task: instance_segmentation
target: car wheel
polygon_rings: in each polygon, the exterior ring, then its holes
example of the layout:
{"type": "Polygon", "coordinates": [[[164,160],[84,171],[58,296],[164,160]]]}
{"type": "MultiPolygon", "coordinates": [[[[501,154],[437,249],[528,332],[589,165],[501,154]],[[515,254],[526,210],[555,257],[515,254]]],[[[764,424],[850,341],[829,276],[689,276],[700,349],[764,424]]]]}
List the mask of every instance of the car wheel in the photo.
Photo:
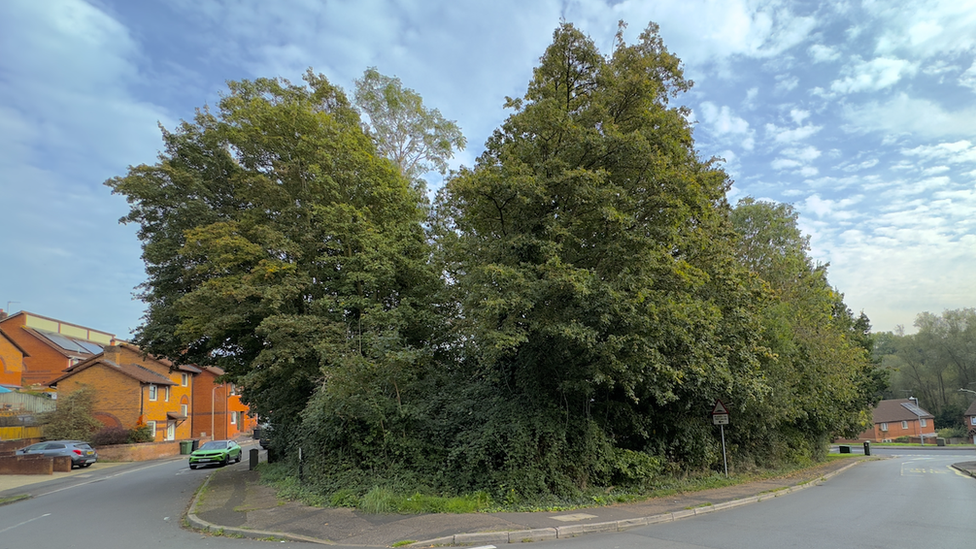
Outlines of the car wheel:
{"type": "Polygon", "coordinates": [[[228,465],[229,461],[229,456],[225,455],[222,461],[221,462],[221,466],[225,466],[228,465]]]}
{"type": "Polygon", "coordinates": [[[235,463],[240,463],[242,459],[242,455],[243,454],[239,453],[235,461],[237,462],[235,463]]]}

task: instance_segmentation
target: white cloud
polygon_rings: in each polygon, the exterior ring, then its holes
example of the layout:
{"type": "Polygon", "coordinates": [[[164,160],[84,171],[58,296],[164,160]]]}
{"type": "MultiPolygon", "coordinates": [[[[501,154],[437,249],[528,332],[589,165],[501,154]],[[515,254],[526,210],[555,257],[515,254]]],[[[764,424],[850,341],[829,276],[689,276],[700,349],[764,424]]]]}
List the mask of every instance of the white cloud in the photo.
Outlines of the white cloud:
{"type": "Polygon", "coordinates": [[[945,142],[934,145],[922,145],[909,149],[902,149],[901,153],[906,156],[917,157],[927,160],[934,160],[945,161],[953,163],[970,162],[976,162],[976,148],[969,140],[960,140],[953,142],[945,142]]]}
{"type": "Polygon", "coordinates": [[[791,109],[790,114],[791,119],[798,125],[801,125],[804,120],[810,116],[810,112],[806,110],[798,109],[791,109]]]}
{"type": "Polygon", "coordinates": [[[976,91],[976,61],[968,69],[961,74],[958,81],[959,85],[970,88],[976,91]]]}
{"type": "Polygon", "coordinates": [[[791,148],[783,149],[780,153],[786,156],[792,158],[805,162],[810,162],[820,157],[822,153],[820,150],[812,146],[808,146],[801,149],[797,148],[791,148]]]}
{"type": "Polygon", "coordinates": [[[712,102],[706,101],[701,104],[701,111],[705,122],[709,124],[713,132],[719,135],[734,134],[745,134],[749,132],[749,123],[742,118],[734,115],[728,106],[719,107],[712,102]]]}
{"type": "Polygon", "coordinates": [[[778,158],[771,162],[771,167],[777,170],[785,170],[797,168],[801,167],[803,164],[799,161],[794,159],[778,158]]]}
{"type": "Polygon", "coordinates": [[[925,138],[939,138],[955,136],[971,136],[976,123],[976,109],[971,106],[962,108],[956,111],[947,111],[941,105],[929,100],[910,97],[904,92],[884,102],[873,101],[859,106],[848,105],[843,108],[842,115],[848,122],[845,130],[855,132],[881,131],[896,134],[912,133],[925,138]]]}
{"type": "Polygon", "coordinates": [[[821,130],[823,126],[817,126],[810,124],[791,129],[777,126],[774,124],[770,123],[765,126],[766,133],[775,141],[779,143],[790,143],[803,140],[815,134],[821,130]]]}
{"type": "Polygon", "coordinates": [[[836,48],[820,44],[814,44],[808,48],[808,53],[813,61],[816,63],[821,63],[833,61],[840,58],[840,53],[836,48]]]}
{"type": "Polygon", "coordinates": [[[857,58],[853,64],[846,66],[842,72],[847,76],[831,83],[830,89],[834,92],[842,94],[879,90],[893,86],[904,77],[910,77],[917,71],[918,65],[906,60],[882,57],[867,61],[863,61],[857,58]]]}
{"type": "Polygon", "coordinates": [[[864,4],[864,8],[883,31],[877,40],[876,51],[883,55],[901,53],[922,57],[945,55],[973,50],[976,45],[973,29],[976,25],[976,7],[971,0],[917,0],[909,3],[870,2],[864,4]]]}
{"type": "Polygon", "coordinates": [[[799,85],[799,78],[788,75],[781,75],[776,77],[777,82],[775,88],[777,92],[783,93],[791,91],[799,85]]]}

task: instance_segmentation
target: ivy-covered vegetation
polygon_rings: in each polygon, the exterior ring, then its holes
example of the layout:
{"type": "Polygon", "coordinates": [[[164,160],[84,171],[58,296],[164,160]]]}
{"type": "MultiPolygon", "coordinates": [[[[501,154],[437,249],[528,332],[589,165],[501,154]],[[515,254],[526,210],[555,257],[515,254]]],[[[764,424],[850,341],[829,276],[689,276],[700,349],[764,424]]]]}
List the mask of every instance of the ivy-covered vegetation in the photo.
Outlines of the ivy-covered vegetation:
{"type": "Polygon", "coordinates": [[[132,205],[124,221],[139,224],[148,276],[141,293],[149,308],[136,340],[146,351],[178,361],[221,366],[255,411],[273,424],[275,449],[291,461],[305,455],[303,482],[328,502],[376,499],[385,490],[516,502],[523,497],[575,499],[597,487],[651,490],[665,474],[708,474],[722,465],[721,447],[708,413],[719,398],[732,410],[733,423],[726,431],[733,467],[745,469],[808,461],[823,456],[829,437],[860,432],[885,382],[871,363],[868,319],[853,316],[827,281],[825,266],[813,264],[790,207],[748,200],[732,208],[725,198],[731,182],[718,163],[697,153],[686,108],[673,104],[692,85],[652,24],[630,45],[618,34],[613,53],[604,55],[573,25],[561,24],[522,97],[505,100],[511,114],[489,139],[475,165],[450,174],[434,202],[427,201],[416,166],[440,167],[464,141],[455,125],[424,107],[414,92],[370,69],[358,84],[365,121],[343,92],[309,70],[303,86],[270,79],[234,82],[213,113],[206,109],[164,136],[165,148],[157,164],[139,166],[106,183],[132,205]]]}

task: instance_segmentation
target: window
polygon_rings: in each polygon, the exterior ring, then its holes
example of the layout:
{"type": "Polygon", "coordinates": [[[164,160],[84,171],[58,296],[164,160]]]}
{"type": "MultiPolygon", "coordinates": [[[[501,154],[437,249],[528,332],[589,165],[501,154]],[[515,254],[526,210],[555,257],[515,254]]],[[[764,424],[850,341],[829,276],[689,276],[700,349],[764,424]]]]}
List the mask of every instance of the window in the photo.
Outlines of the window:
{"type": "Polygon", "coordinates": [[[149,429],[150,436],[151,440],[155,440],[156,434],[156,421],[152,420],[146,422],[146,424],[149,429]]]}
{"type": "Polygon", "coordinates": [[[880,430],[883,432],[887,432],[888,430],[888,424],[886,423],[881,423],[880,426],[880,430]]]}
{"type": "Polygon", "coordinates": [[[181,386],[185,387],[188,386],[188,381],[189,377],[187,373],[181,373],[181,386]]]}
{"type": "Polygon", "coordinates": [[[908,422],[906,421],[902,421],[902,429],[904,430],[908,429],[908,422]]]}
{"type": "Polygon", "coordinates": [[[976,416],[972,416],[970,419],[971,421],[971,425],[976,425],[976,416]]]}
{"type": "Polygon", "coordinates": [[[156,401],[158,397],[158,389],[156,385],[154,384],[149,384],[149,400],[152,401],[156,401]]]}
{"type": "Polygon", "coordinates": [[[170,397],[170,387],[168,386],[166,387],[165,388],[164,397],[164,401],[168,402],[170,397]]]}
{"type": "Polygon", "coordinates": [[[921,428],[922,427],[926,427],[927,425],[927,421],[925,418],[921,418],[920,421],[921,428]]]}
{"type": "Polygon", "coordinates": [[[237,421],[237,412],[231,412],[230,417],[230,422],[232,425],[236,425],[237,421]]]}
{"type": "Polygon", "coordinates": [[[185,417],[188,416],[188,405],[186,404],[181,404],[181,415],[185,417]]]}

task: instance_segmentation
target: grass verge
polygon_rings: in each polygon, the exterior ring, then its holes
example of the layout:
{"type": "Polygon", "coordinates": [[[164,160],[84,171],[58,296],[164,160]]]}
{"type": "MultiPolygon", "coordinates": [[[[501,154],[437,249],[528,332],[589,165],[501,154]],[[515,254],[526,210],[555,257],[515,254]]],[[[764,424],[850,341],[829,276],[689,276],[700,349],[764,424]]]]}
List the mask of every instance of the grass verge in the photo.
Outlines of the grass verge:
{"type": "Polygon", "coordinates": [[[314,491],[316,487],[300,483],[292,467],[282,463],[260,465],[261,482],[274,488],[281,499],[297,501],[307,505],[321,507],[348,507],[374,514],[395,514],[560,511],[638,502],[685,493],[733,486],[746,483],[780,478],[791,480],[790,484],[800,484],[821,478],[824,471],[832,468],[830,464],[864,457],[856,454],[830,454],[825,461],[813,464],[786,466],[774,469],[754,471],[726,477],[722,474],[713,472],[667,477],[663,477],[650,489],[640,491],[624,490],[614,487],[596,487],[576,498],[570,499],[545,498],[532,501],[505,497],[503,501],[497,501],[485,492],[455,496],[399,491],[394,487],[380,486],[341,489],[327,494],[314,491]]]}

